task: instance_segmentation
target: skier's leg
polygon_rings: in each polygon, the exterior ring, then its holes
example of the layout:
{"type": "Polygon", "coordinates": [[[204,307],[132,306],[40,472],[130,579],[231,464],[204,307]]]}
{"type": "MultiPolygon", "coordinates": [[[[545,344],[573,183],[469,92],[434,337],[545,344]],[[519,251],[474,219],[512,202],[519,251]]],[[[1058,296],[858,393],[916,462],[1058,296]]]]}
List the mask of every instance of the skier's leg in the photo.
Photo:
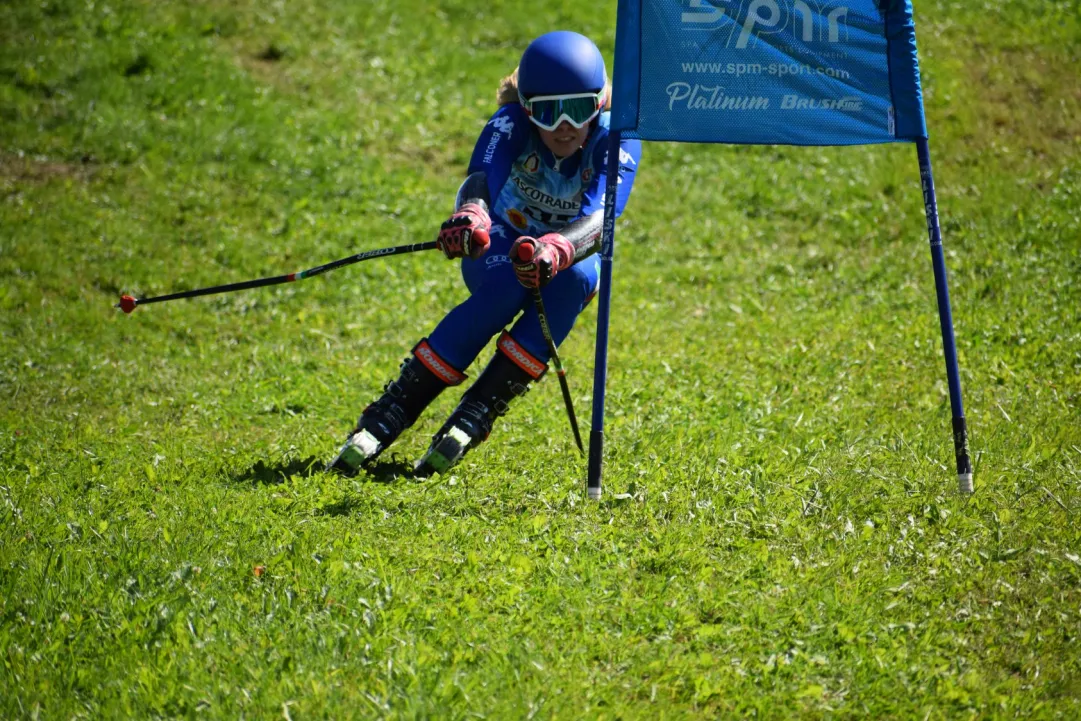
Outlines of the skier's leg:
{"type": "Polygon", "coordinates": [[[447,385],[457,385],[465,378],[464,371],[496,332],[504,328],[520,311],[526,301],[526,290],[518,283],[505,252],[512,241],[504,235],[499,235],[489,253],[476,261],[465,259],[462,263],[463,278],[472,295],[447,314],[430,336],[414,349],[414,357],[403,362],[401,378],[386,385],[383,396],[367,408],[339,454],[329,465],[349,475],[374,459],[407,428],[447,385]]]}
{"type": "MultiPolygon", "coordinates": [[[[428,451],[418,466],[417,475],[429,475],[434,472],[444,472],[455,465],[469,450],[484,441],[490,433],[495,419],[506,413],[512,400],[526,392],[531,382],[541,377],[547,369],[549,350],[541,331],[535,307],[527,301],[527,308],[510,333],[504,332],[497,345],[497,352],[485,370],[466,392],[455,411],[436,435],[428,451]]],[[[577,317],[596,293],[599,277],[598,264],[591,258],[560,274],[542,290],[553,338],[558,345],[569,333],[577,317]]]]}
{"type": "Polygon", "coordinates": [[[507,326],[528,303],[528,291],[518,282],[506,253],[509,242],[493,237],[492,247],[486,255],[475,261],[465,259],[462,263],[462,275],[472,295],[447,314],[428,338],[432,348],[457,368],[467,368],[493,336],[507,326]]]}
{"type": "MultiPolygon", "coordinates": [[[[555,343],[558,347],[569,334],[579,315],[596,293],[599,282],[599,264],[595,255],[560,273],[541,290],[549,325],[555,343]]],[[[550,353],[541,329],[536,307],[530,302],[510,332],[510,336],[534,356],[545,363],[549,360],[550,353]]]]}
{"type": "Polygon", "coordinates": [[[467,376],[434,351],[425,338],[413,350],[413,355],[402,362],[399,378],[386,383],[382,396],[364,409],[355,428],[338,454],[328,465],[328,470],[335,470],[347,475],[355,474],[364,465],[371,462],[405,430],[415,422],[423,410],[448,386],[460,384],[467,376]]]}
{"type": "Polygon", "coordinates": [[[444,425],[435,435],[428,451],[418,464],[417,475],[422,476],[445,472],[458,463],[468,450],[482,443],[490,433],[495,419],[506,413],[512,400],[526,393],[531,382],[540,378],[547,369],[547,365],[517,343],[505,331],[499,339],[496,353],[486,368],[464,395],[458,406],[444,425]]]}

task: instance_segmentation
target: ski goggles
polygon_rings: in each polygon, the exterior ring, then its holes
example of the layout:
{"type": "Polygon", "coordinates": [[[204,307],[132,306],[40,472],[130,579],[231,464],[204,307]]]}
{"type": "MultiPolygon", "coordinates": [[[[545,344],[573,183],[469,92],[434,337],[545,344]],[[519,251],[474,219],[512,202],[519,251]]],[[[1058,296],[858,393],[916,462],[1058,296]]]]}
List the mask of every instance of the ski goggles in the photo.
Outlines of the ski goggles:
{"type": "Polygon", "coordinates": [[[579,130],[598,116],[605,103],[605,89],[595,93],[583,93],[563,95],[539,96],[527,99],[519,95],[520,102],[526,113],[533,123],[544,130],[553,131],[565,120],[579,130]]]}

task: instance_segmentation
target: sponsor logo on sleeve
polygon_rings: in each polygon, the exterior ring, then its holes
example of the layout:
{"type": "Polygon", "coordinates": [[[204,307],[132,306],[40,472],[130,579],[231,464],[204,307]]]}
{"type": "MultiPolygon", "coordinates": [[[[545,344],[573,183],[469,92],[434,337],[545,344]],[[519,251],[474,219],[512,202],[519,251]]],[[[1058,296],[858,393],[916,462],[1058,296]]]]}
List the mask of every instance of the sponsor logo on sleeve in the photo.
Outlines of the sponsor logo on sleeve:
{"type": "Polygon", "coordinates": [[[497,132],[492,134],[485,149],[485,153],[482,159],[482,164],[491,164],[494,157],[495,151],[502,137],[502,135],[497,132]]]}
{"type": "Polygon", "coordinates": [[[584,184],[588,184],[591,182],[593,175],[593,168],[588,166],[582,170],[581,175],[581,179],[584,184]]]}
{"type": "Polygon", "coordinates": [[[509,136],[512,132],[514,127],[514,123],[509,117],[498,115],[488,122],[488,125],[494,126],[497,132],[501,133],[509,136]]]}
{"type": "Polygon", "coordinates": [[[514,128],[514,123],[509,117],[497,115],[486,124],[489,126],[493,126],[496,132],[493,132],[485,149],[484,155],[482,159],[482,163],[488,165],[492,162],[498,145],[504,136],[509,137],[514,128]]]}
{"type": "MultiPolygon", "coordinates": [[[[621,147],[619,156],[620,164],[628,168],[636,165],[636,162],[631,154],[625,149],[621,147]]],[[[607,169],[608,158],[608,154],[606,151],[602,163],[602,164],[607,169]]]]}

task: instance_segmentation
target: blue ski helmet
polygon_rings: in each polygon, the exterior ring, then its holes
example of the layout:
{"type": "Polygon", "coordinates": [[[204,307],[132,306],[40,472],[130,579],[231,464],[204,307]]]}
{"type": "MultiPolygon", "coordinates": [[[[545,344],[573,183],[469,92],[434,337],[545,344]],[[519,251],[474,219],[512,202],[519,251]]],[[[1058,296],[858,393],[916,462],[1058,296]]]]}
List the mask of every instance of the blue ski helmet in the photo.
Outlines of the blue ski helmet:
{"type": "Polygon", "coordinates": [[[532,41],[523,54],[518,67],[518,91],[523,98],[593,92],[597,93],[604,89],[606,82],[604,59],[596,45],[587,37],[573,31],[555,31],[544,34],[532,41]]]}

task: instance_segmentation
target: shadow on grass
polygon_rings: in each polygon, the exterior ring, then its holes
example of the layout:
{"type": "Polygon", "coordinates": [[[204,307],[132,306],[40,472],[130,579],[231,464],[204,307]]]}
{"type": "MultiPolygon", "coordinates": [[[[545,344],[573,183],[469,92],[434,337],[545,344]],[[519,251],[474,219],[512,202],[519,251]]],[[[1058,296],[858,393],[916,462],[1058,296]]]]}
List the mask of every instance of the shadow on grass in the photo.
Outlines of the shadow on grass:
{"type": "Polygon", "coordinates": [[[317,511],[318,515],[337,517],[349,516],[360,504],[359,500],[352,496],[348,496],[340,500],[320,507],[317,511]]]}
{"type": "MultiPolygon", "coordinates": [[[[253,485],[279,485],[294,478],[308,478],[324,472],[326,460],[315,456],[310,456],[303,459],[284,460],[269,464],[261,460],[242,472],[231,475],[232,480],[238,483],[249,483],[253,485]]],[[[377,461],[352,479],[357,481],[388,484],[403,479],[414,479],[413,465],[404,458],[394,457],[393,459],[377,461]]]]}
{"type": "Polygon", "coordinates": [[[401,457],[396,456],[389,460],[378,460],[371,464],[357,476],[357,480],[366,480],[379,483],[389,483],[403,478],[414,479],[414,469],[412,463],[401,457]]]}
{"type": "Polygon", "coordinates": [[[325,461],[315,456],[311,456],[305,459],[297,459],[270,464],[260,461],[241,473],[234,475],[233,480],[240,482],[248,482],[253,484],[272,485],[277,485],[295,477],[307,478],[323,471],[325,461]]]}
{"type": "MultiPolygon", "coordinates": [[[[391,460],[385,460],[374,462],[353,479],[362,482],[389,484],[404,479],[413,479],[413,465],[404,459],[396,457],[391,460]]],[[[330,503],[319,508],[317,512],[319,515],[340,517],[350,515],[362,504],[359,495],[348,495],[340,500],[330,503]]]]}

